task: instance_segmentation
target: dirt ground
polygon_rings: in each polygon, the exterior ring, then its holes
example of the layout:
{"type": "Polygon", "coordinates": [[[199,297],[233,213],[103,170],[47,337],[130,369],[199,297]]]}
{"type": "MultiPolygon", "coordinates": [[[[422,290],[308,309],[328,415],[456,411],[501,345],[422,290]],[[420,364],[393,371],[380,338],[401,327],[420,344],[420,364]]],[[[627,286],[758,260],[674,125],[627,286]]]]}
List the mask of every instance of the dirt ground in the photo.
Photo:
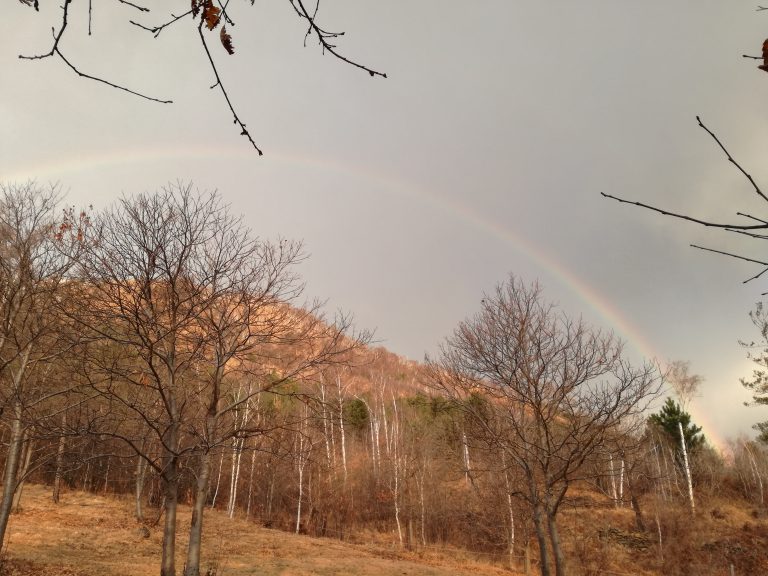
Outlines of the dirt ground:
{"type": "MultiPolygon", "coordinates": [[[[58,506],[52,503],[48,486],[25,486],[20,513],[12,515],[6,540],[7,552],[0,567],[0,574],[11,576],[43,575],[48,576],[153,576],[159,573],[162,527],[151,527],[147,536],[132,517],[130,500],[76,492],[64,493],[58,506]]],[[[261,528],[242,519],[231,520],[219,512],[207,510],[204,525],[203,571],[216,576],[262,575],[266,576],[345,575],[376,576],[436,576],[445,574],[483,576],[511,575],[509,570],[463,558],[459,552],[422,555],[379,547],[347,544],[335,540],[314,538],[261,528]]],[[[177,551],[177,572],[182,572],[186,547],[186,533],[190,520],[190,509],[182,506],[179,512],[177,551]]]]}

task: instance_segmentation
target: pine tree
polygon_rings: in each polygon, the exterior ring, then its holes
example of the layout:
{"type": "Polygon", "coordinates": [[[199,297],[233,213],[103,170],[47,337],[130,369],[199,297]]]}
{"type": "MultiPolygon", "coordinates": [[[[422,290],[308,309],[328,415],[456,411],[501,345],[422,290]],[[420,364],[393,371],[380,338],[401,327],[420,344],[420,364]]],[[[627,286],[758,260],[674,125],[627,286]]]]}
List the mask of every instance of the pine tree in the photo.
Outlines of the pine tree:
{"type": "Polygon", "coordinates": [[[678,423],[682,425],[685,442],[686,446],[690,452],[694,452],[706,443],[705,435],[701,434],[702,428],[692,423],[690,414],[684,410],[679,404],[669,396],[659,412],[651,415],[648,420],[649,424],[654,425],[664,433],[676,447],[679,440],[679,430],[678,423]]]}

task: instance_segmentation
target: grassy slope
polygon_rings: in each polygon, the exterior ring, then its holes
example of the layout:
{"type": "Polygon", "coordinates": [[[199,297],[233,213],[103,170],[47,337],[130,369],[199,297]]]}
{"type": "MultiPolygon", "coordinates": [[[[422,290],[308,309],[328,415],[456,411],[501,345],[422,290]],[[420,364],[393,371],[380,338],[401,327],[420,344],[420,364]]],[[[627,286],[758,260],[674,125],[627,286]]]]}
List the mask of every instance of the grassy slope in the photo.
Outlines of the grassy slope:
{"type": "MultiPolygon", "coordinates": [[[[110,498],[79,492],[65,493],[59,506],[51,503],[49,487],[31,485],[24,488],[21,513],[12,516],[9,528],[10,536],[7,559],[0,572],[10,576],[36,574],[70,576],[153,576],[159,573],[159,557],[162,535],[160,526],[152,529],[148,538],[143,537],[132,517],[130,500],[110,498]]],[[[229,520],[221,512],[206,510],[203,569],[217,565],[217,576],[241,576],[257,574],[268,576],[333,575],[391,576],[437,576],[443,574],[486,576],[510,575],[509,571],[456,559],[408,557],[390,550],[341,543],[335,540],[311,538],[261,528],[243,520],[229,520]]],[[[180,507],[177,570],[181,572],[190,517],[189,507],[180,507]]]]}
{"type": "MultiPolygon", "coordinates": [[[[587,492],[577,492],[561,515],[561,534],[573,574],[681,576],[717,576],[729,574],[732,564],[736,575],[768,574],[768,511],[745,504],[715,497],[701,503],[693,520],[683,507],[657,506],[647,502],[646,517],[650,530],[644,534],[633,533],[634,516],[629,508],[615,509],[608,500],[587,492]],[[664,536],[663,554],[659,554],[654,518],[658,513],[664,536]]],[[[49,487],[32,485],[25,488],[21,513],[11,516],[8,558],[0,568],[2,576],[114,576],[118,575],[151,576],[158,574],[162,527],[151,528],[149,537],[142,536],[132,515],[132,504],[129,498],[104,497],[80,492],[65,493],[58,507],[51,502],[49,487]]],[[[330,539],[310,538],[262,528],[240,519],[230,520],[221,512],[206,510],[203,570],[216,566],[215,576],[282,575],[438,576],[443,574],[485,576],[513,575],[511,571],[472,560],[471,556],[455,550],[419,554],[402,551],[392,547],[349,544],[330,539]]],[[[179,516],[178,573],[182,570],[190,510],[182,505],[179,516]]]]}

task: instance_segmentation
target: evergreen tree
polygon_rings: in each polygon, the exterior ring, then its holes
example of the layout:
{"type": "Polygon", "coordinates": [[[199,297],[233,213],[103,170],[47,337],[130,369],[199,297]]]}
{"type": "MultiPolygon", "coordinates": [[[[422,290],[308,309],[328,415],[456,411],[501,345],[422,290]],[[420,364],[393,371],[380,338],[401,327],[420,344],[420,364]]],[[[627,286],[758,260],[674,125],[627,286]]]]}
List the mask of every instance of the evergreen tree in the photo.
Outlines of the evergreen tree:
{"type": "Polygon", "coordinates": [[[680,405],[669,396],[659,412],[651,415],[648,420],[649,424],[655,426],[666,435],[669,439],[677,448],[677,452],[680,452],[679,443],[679,430],[678,423],[682,425],[683,435],[687,449],[691,452],[695,452],[700,447],[706,443],[705,436],[701,434],[702,428],[692,423],[690,414],[684,410],[680,405]]]}
{"type": "MultiPolygon", "coordinates": [[[[750,319],[760,332],[762,338],[762,342],[740,342],[748,351],[747,357],[760,367],[753,371],[752,379],[740,378],[741,384],[751,392],[753,401],[745,405],[751,405],[764,406],[768,405],[768,311],[764,310],[763,303],[758,303],[754,311],[750,312],[750,319]]],[[[768,443],[768,420],[756,424],[752,427],[759,432],[757,439],[764,443],[768,443]]]]}

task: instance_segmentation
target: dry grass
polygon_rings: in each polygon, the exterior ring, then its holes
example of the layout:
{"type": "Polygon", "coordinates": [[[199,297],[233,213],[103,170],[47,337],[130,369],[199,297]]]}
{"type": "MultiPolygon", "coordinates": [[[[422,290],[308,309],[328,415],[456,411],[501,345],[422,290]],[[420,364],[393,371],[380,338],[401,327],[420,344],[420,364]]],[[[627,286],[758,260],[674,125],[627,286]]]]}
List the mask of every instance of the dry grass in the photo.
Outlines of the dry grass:
{"type": "MultiPolygon", "coordinates": [[[[608,500],[587,492],[574,491],[572,502],[561,512],[561,532],[571,572],[577,576],[641,575],[668,576],[717,576],[729,574],[731,564],[737,576],[768,574],[768,512],[739,501],[713,498],[701,502],[695,518],[691,518],[684,505],[656,505],[651,501],[646,502],[646,517],[650,530],[642,535],[633,531],[634,517],[629,508],[615,509],[608,500]],[[659,553],[654,518],[657,509],[664,537],[663,555],[659,553]]],[[[104,497],[80,492],[65,493],[59,506],[51,503],[49,487],[26,486],[22,512],[11,517],[9,556],[0,569],[2,576],[151,576],[158,574],[161,543],[161,527],[152,528],[148,537],[143,536],[132,516],[132,502],[127,498],[104,497]]],[[[363,532],[355,535],[368,544],[351,544],[331,539],[311,538],[262,528],[241,519],[230,520],[220,512],[206,510],[203,571],[214,567],[216,576],[242,576],[256,574],[268,576],[337,575],[384,576],[427,576],[450,575],[498,576],[515,574],[506,568],[489,564],[489,558],[450,548],[404,552],[382,534],[363,532]]],[[[179,509],[178,572],[183,565],[190,511],[186,506],[179,509]]]]}
{"type": "MultiPolygon", "coordinates": [[[[153,576],[158,573],[162,534],[160,527],[151,529],[148,537],[143,537],[133,517],[129,499],[109,498],[81,492],[65,493],[59,506],[52,504],[49,487],[31,485],[25,488],[21,512],[12,516],[9,527],[8,556],[0,572],[10,576],[38,574],[49,576],[153,576]]],[[[342,543],[334,540],[311,538],[262,528],[240,519],[229,520],[223,513],[206,510],[202,569],[214,568],[216,576],[243,576],[257,573],[265,576],[342,575],[385,576],[436,576],[444,574],[487,576],[510,575],[510,571],[444,553],[427,555],[407,554],[397,550],[342,543]]],[[[190,521],[190,509],[182,506],[179,512],[178,568],[181,573],[186,545],[186,531],[190,521]]]]}

